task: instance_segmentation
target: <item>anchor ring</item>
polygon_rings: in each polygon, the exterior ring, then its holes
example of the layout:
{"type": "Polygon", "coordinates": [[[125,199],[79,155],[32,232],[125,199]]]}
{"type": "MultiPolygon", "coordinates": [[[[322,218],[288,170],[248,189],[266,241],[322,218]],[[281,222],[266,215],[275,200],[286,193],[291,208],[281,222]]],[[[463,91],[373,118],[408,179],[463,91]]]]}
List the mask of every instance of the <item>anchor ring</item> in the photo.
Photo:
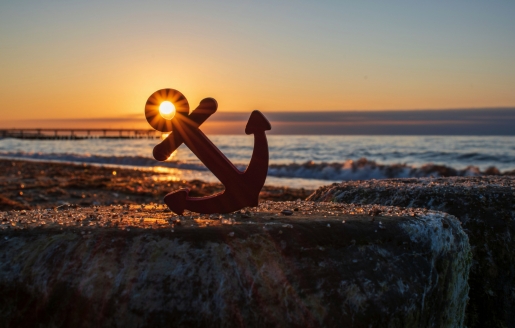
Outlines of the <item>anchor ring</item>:
{"type": "Polygon", "coordinates": [[[148,122],[155,130],[167,133],[173,131],[173,121],[177,119],[177,115],[188,116],[189,112],[189,104],[185,96],[180,92],[174,89],[167,88],[159,90],[153,93],[148,99],[145,106],[145,115],[148,122]],[[172,119],[167,119],[161,115],[160,106],[165,101],[171,102],[175,107],[175,115],[172,119]]]}

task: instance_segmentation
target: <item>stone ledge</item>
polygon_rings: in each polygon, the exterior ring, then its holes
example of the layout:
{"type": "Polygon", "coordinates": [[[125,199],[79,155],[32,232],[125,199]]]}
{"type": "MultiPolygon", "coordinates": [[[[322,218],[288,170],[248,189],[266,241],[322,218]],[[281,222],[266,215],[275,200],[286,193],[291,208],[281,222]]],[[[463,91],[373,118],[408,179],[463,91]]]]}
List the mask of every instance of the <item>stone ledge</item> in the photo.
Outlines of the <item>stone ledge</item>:
{"type": "Polygon", "coordinates": [[[307,199],[317,201],[329,201],[339,203],[373,204],[422,208],[446,212],[457,217],[462,223],[465,231],[469,237],[473,252],[473,263],[470,274],[470,299],[467,311],[465,324],[469,327],[515,327],[515,237],[515,177],[474,177],[403,179],[394,179],[348,182],[321,187],[307,199]]]}
{"type": "Polygon", "coordinates": [[[240,326],[373,327],[462,327],[468,291],[467,279],[471,260],[468,239],[456,218],[443,213],[424,210],[404,210],[396,207],[347,205],[305,202],[269,202],[243,212],[219,217],[194,215],[175,216],[158,206],[121,208],[109,207],[1,213],[0,248],[0,320],[10,326],[66,326],[87,327],[110,326],[143,327],[168,326],[240,326]]]}

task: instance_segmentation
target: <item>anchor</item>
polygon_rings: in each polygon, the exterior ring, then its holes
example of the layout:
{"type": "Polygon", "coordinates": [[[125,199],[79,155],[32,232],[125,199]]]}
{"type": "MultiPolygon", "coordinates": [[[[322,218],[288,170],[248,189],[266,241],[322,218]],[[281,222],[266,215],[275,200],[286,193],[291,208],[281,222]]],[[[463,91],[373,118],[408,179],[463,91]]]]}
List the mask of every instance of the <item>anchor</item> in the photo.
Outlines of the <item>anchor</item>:
{"type": "Polygon", "coordinates": [[[220,181],[225,187],[224,191],[210,196],[202,197],[189,197],[189,189],[185,188],[169,193],[164,197],[164,201],[174,213],[181,215],[185,209],[202,214],[229,213],[247,207],[257,206],[260,192],[266,180],[269,160],[268,144],[265,132],[271,129],[271,125],[261,112],[256,110],[252,112],[245,128],[245,134],[254,134],[254,147],[250,163],[244,172],[239,171],[232,163],[207,137],[199,128],[210,116],[216,112],[218,106],[216,100],[212,98],[206,98],[202,100],[197,108],[190,114],[188,101],[184,95],[175,89],[161,89],[152,94],[147,100],[145,108],[145,115],[148,122],[153,128],[161,132],[170,133],[162,142],[154,147],[153,152],[154,158],[159,161],[165,161],[183,142],[198,158],[220,181]],[[163,114],[159,107],[165,102],[169,102],[175,106],[175,115],[163,114]]]}

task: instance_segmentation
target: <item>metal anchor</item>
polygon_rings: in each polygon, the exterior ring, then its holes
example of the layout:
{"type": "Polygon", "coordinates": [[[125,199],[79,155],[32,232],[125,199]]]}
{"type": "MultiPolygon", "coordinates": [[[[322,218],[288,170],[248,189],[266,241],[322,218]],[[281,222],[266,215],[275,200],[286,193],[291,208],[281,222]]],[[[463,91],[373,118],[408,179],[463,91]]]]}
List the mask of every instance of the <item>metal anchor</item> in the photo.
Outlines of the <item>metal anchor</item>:
{"type": "Polygon", "coordinates": [[[181,189],[167,194],[163,199],[171,210],[177,214],[182,214],[185,209],[195,212],[205,214],[233,212],[247,206],[257,206],[259,194],[265,182],[268,169],[269,158],[268,145],[265,131],[271,129],[271,125],[261,112],[256,110],[252,112],[246,126],[245,131],[247,135],[254,134],[254,150],[249,164],[244,173],[239,171],[221,151],[215,146],[199,128],[217,109],[217,101],[212,98],[204,98],[193,112],[189,115],[189,105],[185,97],[179,91],[172,89],[161,89],[152,94],[147,101],[145,108],[145,113],[148,123],[157,130],[163,132],[171,132],[166,139],[154,147],[153,154],[155,159],[159,161],[165,161],[183,142],[220,181],[225,187],[224,191],[210,196],[202,197],[188,197],[189,189],[181,189]],[[173,119],[168,120],[162,117],[159,111],[159,105],[164,101],[169,101],[175,105],[176,113],[173,119]]]}

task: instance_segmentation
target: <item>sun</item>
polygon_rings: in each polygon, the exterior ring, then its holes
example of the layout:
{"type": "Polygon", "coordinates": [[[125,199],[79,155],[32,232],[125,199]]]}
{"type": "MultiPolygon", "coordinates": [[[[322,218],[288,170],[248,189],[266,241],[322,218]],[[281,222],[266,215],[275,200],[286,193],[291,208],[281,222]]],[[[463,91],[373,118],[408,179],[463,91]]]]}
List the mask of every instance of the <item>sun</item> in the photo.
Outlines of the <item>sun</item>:
{"type": "Polygon", "coordinates": [[[172,120],[175,115],[176,111],[175,106],[169,101],[164,101],[160,104],[159,109],[160,114],[164,119],[168,120],[172,120]]]}

